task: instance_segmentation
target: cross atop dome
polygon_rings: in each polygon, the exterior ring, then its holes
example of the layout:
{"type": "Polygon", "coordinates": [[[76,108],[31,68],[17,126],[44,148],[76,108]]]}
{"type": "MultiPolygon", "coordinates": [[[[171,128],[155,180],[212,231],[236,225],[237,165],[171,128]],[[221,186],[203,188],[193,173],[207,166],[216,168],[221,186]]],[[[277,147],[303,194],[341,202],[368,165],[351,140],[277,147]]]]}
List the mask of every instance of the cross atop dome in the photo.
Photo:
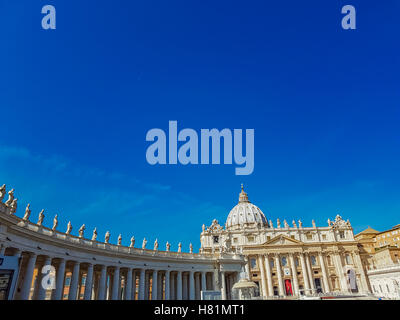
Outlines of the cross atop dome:
{"type": "Polygon", "coordinates": [[[249,202],[247,193],[245,192],[244,191],[243,182],[241,185],[241,193],[239,195],[239,203],[245,202],[249,202]]]}

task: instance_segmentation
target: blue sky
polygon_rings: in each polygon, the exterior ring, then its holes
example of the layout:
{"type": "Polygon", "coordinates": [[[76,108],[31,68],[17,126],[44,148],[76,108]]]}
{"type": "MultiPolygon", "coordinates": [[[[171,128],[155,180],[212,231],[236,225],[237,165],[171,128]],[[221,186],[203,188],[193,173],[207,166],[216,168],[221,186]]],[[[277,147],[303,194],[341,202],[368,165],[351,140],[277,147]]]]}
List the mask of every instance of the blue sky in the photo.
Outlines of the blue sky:
{"type": "Polygon", "coordinates": [[[167,239],[175,250],[180,240],[186,252],[191,241],[197,250],[202,223],[209,225],[214,217],[223,223],[236,201],[243,182],[251,201],[260,207],[269,219],[302,219],[305,225],[311,225],[312,218],[322,227],[338,213],[350,220],[356,233],[369,226],[382,231],[400,222],[400,193],[399,72],[399,1],[274,1],[118,1],[5,0],[0,3],[0,97],[1,123],[0,146],[0,183],[15,188],[21,216],[27,202],[31,203],[32,217],[35,221],[40,210],[45,209],[45,224],[51,225],[54,214],[58,213],[61,231],[71,219],[74,234],[84,222],[87,237],[96,226],[101,240],[108,229],[111,233],[111,242],[115,242],[120,232],[126,245],[133,234],[140,244],[145,236],[151,245],[157,237],[163,248],[167,239]],[[234,165],[182,166],[151,166],[146,162],[145,153],[149,143],[145,141],[146,131],[157,127],[167,130],[169,120],[178,120],[178,128],[255,129],[255,170],[251,176],[234,176],[234,165]],[[57,29],[49,32],[41,29],[41,7],[47,4],[55,5],[57,12],[57,29]],[[357,11],[357,30],[341,29],[341,7],[346,4],[353,4],[357,11]]]}

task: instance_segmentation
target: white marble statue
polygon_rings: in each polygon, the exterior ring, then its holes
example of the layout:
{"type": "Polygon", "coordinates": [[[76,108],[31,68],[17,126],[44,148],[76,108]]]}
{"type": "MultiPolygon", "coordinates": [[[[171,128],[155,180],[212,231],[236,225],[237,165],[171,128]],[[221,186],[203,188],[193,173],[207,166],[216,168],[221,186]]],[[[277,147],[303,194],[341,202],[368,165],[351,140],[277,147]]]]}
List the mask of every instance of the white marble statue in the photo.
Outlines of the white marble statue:
{"type": "Polygon", "coordinates": [[[281,226],[280,220],[278,217],[277,222],[277,228],[280,228],[281,226]]]}
{"type": "Polygon", "coordinates": [[[156,239],[154,243],[154,250],[157,251],[158,249],[159,243],[158,245],[158,240],[156,239]]]}
{"type": "Polygon", "coordinates": [[[108,244],[109,242],[110,237],[110,233],[108,230],[105,235],[105,243],[108,244]]]}
{"type": "Polygon", "coordinates": [[[130,242],[130,247],[134,247],[135,243],[135,238],[136,237],[132,236],[130,242]]]}
{"type": "Polygon", "coordinates": [[[90,240],[95,241],[96,241],[98,233],[97,232],[97,228],[95,227],[94,231],[93,229],[92,239],[90,240]]]}
{"type": "Polygon", "coordinates": [[[24,221],[28,221],[31,213],[30,206],[30,204],[28,203],[25,210],[25,215],[24,213],[23,219],[24,221]]]}
{"type": "Polygon", "coordinates": [[[179,242],[178,247],[178,251],[179,253],[182,252],[182,246],[181,242],[179,242]]]}
{"type": "Polygon", "coordinates": [[[14,199],[13,200],[10,206],[10,212],[11,214],[15,214],[17,210],[17,201],[18,199],[16,198],[14,199]]]}
{"type": "Polygon", "coordinates": [[[193,247],[192,243],[190,243],[189,248],[190,249],[189,252],[192,253],[193,253],[193,247]]]}
{"type": "Polygon", "coordinates": [[[170,250],[170,246],[171,246],[169,242],[167,240],[166,247],[166,251],[169,252],[170,250]]]}
{"type": "Polygon", "coordinates": [[[312,227],[315,228],[316,228],[315,220],[313,218],[312,223],[312,227]]]}
{"type": "Polygon", "coordinates": [[[67,229],[66,234],[69,235],[71,233],[72,229],[72,225],[70,221],[69,220],[67,227],[67,229]]]}
{"type": "Polygon", "coordinates": [[[294,228],[298,228],[297,227],[295,220],[293,220],[292,223],[294,228]]]}
{"type": "Polygon", "coordinates": [[[289,228],[289,226],[286,220],[284,218],[284,226],[285,228],[289,228]]]}
{"type": "Polygon", "coordinates": [[[302,221],[300,220],[298,220],[299,227],[302,228],[302,221]]]}
{"type": "Polygon", "coordinates": [[[6,193],[6,186],[4,183],[0,188],[0,202],[2,202],[6,193]]]}
{"type": "Polygon", "coordinates": [[[271,228],[273,228],[273,224],[272,220],[269,220],[270,229],[271,228]]]}
{"type": "Polygon", "coordinates": [[[121,246],[122,242],[122,236],[123,235],[119,234],[118,239],[118,246],[121,246]]]}
{"type": "Polygon", "coordinates": [[[147,242],[146,238],[144,238],[142,244],[142,249],[145,249],[146,247],[147,242]]]}
{"type": "Polygon", "coordinates": [[[37,225],[42,226],[44,218],[44,209],[42,209],[39,214],[37,225]]]}
{"type": "Polygon", "coordinates": [[[6,206],[10,206],[12,203],[14,199],[14,189],[12,189],[8,192],[8,196],[9,196],[7,201],[5,203],[6,206]]]}
{"type": "Polygon", "coordinates": [[[85,224],[83,224],[80,228],[78,232],[79,232],[79,238],[83,238],[84,236],[84,232],[86,228],[85,229],[85,224]]]}
{"type": "Polygon", "coordinates": [[[58,225],[58,215],[56,214],[53,220],[53,225],[52,230],[55,231],[58,225]]]}
{"type": "Polygon", "coordinates": [[[202,231],[205,232],[205,228],[206,228],[204,223],[202,226],[202,231]]]}

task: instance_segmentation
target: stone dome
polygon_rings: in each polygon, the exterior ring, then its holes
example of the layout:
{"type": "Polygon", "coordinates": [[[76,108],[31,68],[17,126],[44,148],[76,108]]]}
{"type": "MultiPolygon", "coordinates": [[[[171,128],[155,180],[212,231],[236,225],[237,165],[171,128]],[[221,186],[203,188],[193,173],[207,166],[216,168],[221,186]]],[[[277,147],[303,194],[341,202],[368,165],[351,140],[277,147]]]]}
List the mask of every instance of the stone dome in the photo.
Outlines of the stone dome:
{"type": "Polygon", "coordinates": [[[268,227],[268,223],[266,218],[263,212],[255,205],[251,203],[248,199],[247,193],[245,193],[242,184],[242,189],[239,195],[239,202],[230,212],[227,218],[226,223],[226,229],[237,229],[243,227],[250,226],[248,227],[261,226],[268,227]]]}

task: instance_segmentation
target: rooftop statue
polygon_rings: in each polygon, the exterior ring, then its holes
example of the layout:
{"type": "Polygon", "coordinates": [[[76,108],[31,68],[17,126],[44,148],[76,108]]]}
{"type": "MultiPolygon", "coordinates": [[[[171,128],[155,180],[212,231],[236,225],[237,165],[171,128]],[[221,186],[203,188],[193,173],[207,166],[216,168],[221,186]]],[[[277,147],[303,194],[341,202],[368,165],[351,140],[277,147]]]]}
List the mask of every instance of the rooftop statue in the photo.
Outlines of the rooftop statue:
{"type": "Polygon", "coordinates": [[[2,202],[6,193],[6,186],[4,183],[0,188],[0,202],[2,202]]]}
{"type": "Polygon", "coordinates": [[[189,246],[190,251],[188,252],[193,253],[193,246],[191,242],[189,246]]]}
{"type": "Polygon", "coordinates": [[[277,228],[280,228],[281,226],[280,220],[278,217],[277,222],[277,228]]]}
{"type": "Polygon", "coordinates": [[[78,232],[79,232],[79,238],[83,238],[84,236],[84,232],[86,228],[85,229],[85,224],[83,224],[80,228],[78,232]]]}
{"type": "Polygon", "coordinates": [[[119,234],[118,239],[118,246],[121,246],[122,242],[122,236],[123,235],[119,234]]]}
{"type": "Polygon", "coordinates": [[[170,246],[171,246],[169,242],[167,240],[166,247],[166,251],[170,252],[168,251],[170,251],[170,246]]]}
{"type": "Polygon", "coordinates": [[[154,243],[154,250],[158,251],[156,250],[158,250],[159,243],[158,245],[158,240],[156,239],[154,243]]]}
{"type": "Polygon", "coordinates": [[[293,220],[292,223],[294,228],[298,228],[297,227],[295,220],[293,220]]]}
{"type": "Polygon", "coordinates": [[[17,201],[18,199],[16,198],[14,199],[13,200],[10,206],[10,212],[11,214],[15,214],[17,210],[17,201]]]}
{"type": "Polygon", "coordinates": [[[12,203],[14,199],[14,189],[12,189],[8,192],[8,196],[9,196],[7,201],[5,203],[6,206],[10,206],[12,203]]]}
{"type": "Polygon", "coordinates": [[[92,236],[92,241],[96,241],[98,233],[97,234],[97,229],[95,226],[95,230],[94,228],[92,236]]]}
{"type": "Polygon", "coordinates": [[[289,226],[286,220],[284,218],[284,226],[285,228],[289,228],[289,226]]]}
{"type": "Polygon", "coordinates": [[[178,251],[179,253],[182,252],[182,246],[181,242],[179,242],[178,247],[178,251]]]}
{"type": "Polygon", "coordinates": [[[142,249],[145,249],[146,247],[147,242],[146,238],[144,238],[142,244],[142,249]]]}
{"type": "Polygon", "coordinates": [[[298,223],[300,228],[302,228],[303,224],[301,220],[299,218],[298,223]]]}
{"type": "Polygon", "coordinates": [[[37,225],[41,226],[43,224],[44,216],[44,209],[42,209],[39,214],[37,225]]]}
{"type": "Polygon", "coordinates": [[[136,237],[132,236],[130,242],[130,247],[134,247],[135,243],[135,238],[136,237]]]}
{"type": "Polygon", "coordinates": [[[108,230],[105,235],[105,243],[108,244],[109,242],[110,237],[110,233],[108,230]]]}
{"type": "Polygon", "coordinates": [[[312,223],[313,228],[316,228],[315,220],[313,218],[312,223]]]}
{"type": "Polygon", "coordinates": [[[271,228],[273,228],[273,224],[272,220],[269,220],[269,224],[271,228]]]}
{"type": "Polygon", "coordinates": [[[30,204],[28,203],[25,210],[25,215],[24,213],[23,219],[24,221],[28,221],[31,213],[30,206],[30,204]]]}
{"type": "Polygon", "coordinates": [[[56,214],[53,221],[53,225],[52,230],[55,231],[58,225],[58,215],[56,214]]]}
{"type": "Polygon", "coordinates": [[[67,233],[69,235],[71,233],[72,229],[72,225],[70,221],[69,220],[67,227],[66,235],[67,233]]]}

